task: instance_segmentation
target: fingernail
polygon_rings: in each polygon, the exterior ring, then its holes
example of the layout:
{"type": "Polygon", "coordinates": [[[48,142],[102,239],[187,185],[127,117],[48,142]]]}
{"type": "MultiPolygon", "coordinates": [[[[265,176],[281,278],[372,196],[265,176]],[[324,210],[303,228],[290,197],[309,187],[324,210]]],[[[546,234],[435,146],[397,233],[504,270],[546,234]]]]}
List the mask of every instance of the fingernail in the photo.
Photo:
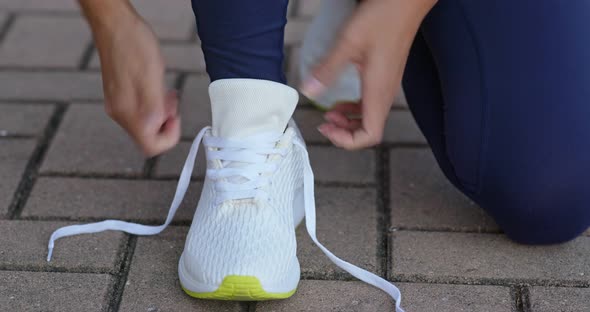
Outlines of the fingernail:
{"type": "Polygon", "coordinates": [[[325,88],[325,86],[318,80],[313,77],[308,77],[303,83],[300,89],[302,94],[309,98],[313,98],[318,96],[318,95],[322,93],[325,88]]]}

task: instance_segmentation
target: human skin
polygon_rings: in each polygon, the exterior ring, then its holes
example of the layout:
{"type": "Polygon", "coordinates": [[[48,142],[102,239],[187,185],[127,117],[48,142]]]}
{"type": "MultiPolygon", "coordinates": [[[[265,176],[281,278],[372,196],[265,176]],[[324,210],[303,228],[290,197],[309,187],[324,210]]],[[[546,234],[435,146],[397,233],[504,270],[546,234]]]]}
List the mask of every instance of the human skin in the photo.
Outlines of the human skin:
{"type": "Polygon", "coordinates": [[[177,93],[166,89],[164,80],[165,66],[158,41],[150,27],[137,13],[128,0],[79,0],[80,6],[89,23],[100,58],[106,111],[108,115],[127,131],[143,152],[148,156],[157,155],[175,146],[180,138],[180,118],[177,110],[178,102],[177,93]]]}
{"type": "Polygon", "coordinates": [[[306,77],[300,89],[302,93],[312,98],[319,94],[334,81],[340,72],[349,64],[355,64],[360,72],[362,95],[360,105],[349,103],[338,105],[324,115],[326,122],[317,129],[336,146],[350,150],[360,149],[372,146],[381,142],[385,125],[394,97],[398,91],[410,48],[416,33],[423,19],[438,0],[364,0],[342,30],[339,38],[331,51],[312,71],[312,77],[306,77]],[[351,118],[352,114],[361,118],[351,118]]]}

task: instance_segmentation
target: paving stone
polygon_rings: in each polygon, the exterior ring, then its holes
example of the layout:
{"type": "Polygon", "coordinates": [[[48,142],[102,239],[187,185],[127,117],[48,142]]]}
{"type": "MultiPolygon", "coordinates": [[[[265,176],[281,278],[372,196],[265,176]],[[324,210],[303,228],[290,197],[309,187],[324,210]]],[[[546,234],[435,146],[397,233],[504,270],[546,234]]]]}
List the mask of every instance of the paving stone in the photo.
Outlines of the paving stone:
{"type": "MultiPolygon", "coordinates": [[[[103,179],[57,178],[41,177],[37,181],[22,213],[22,217],[58,217],[78,219],[86,219],[90,218],[99,219],[127,219],[162,223],[166,218],[176,187],[176,181],[121,180],[103,179]]],[[[184,200],[175,217],[174,221],[191,221],[200,195],[201,187],[200,183],[194,183],[188,190],[184,200]]]]}
{"type": "Polygon", "coordinates": [[[533,287],[530,291],[530,295],[531,311],[536,312],[585,312],[590,311],[590,288],[568,288],[546,287],[533,287]]]}
{"type": "Polygon", "coordinates": [[[408,106],[404,91],[400,87],[400,92],[395,96],[393,107],[402,108],[407,108],[408,106]]]}
{"type": "Polygon", "coordinates": [[[165,1],[141,0],[133,0],[132,2],[138,12],[150,25],[156,34],[160,39],[183,40],[190,40],[195,33],[195,18],[192,10],[190,1],[179,1],[172,3],[165,1]]]}
{"type": "Polygon", "coordinates": [[[191,140],[192,140],[203,127],[211,125],[211,113],[209,96],[208,94],[209,78],[204,75],[191,75],[186,79],[181,97],[180,107],[180,111],[182,119],[182,136],[191,140]]]}
{"type": "MultiPolygon", "coordinates": [[[[366,188],[350,188],[316,187],[315,191],[317,211],[317,234],[319,241],[339,257],[356,265],[378,274],[379,266],[378,251],[377,214],[376,192],[372,189],[366,188]]],[[[302,274],[306,276],[320,276],[324,278],[331,278],[336,275],[344,272],[333,264],[323,253],[319,248],[314,245],[308,235],[304,223],[297,228],[298,253],[302,274]]]]}
{"type": "Polygon", "coordinates": [[[39,100],[45,101],[52,100],[61,100],[66,101],[73,100],[102,99],[103,95],[101,77],[99,73],[82,72],[22,72],[2,71],[0,74],[0,98],[9,99],[16,99],[39,100]]]}
{"type": "Polygon", "coordinates": [[[308,146],[311,164],[317,181],[336,182],[363,183],[371,183],[375,182],[376,168],[376,158],[374,150],[347,151],[333,147],[317,146],[308,146]]]}
{"type": "Polygon", "coordinates": [[[186,295],[182,290],[179,282],[177,273],[178,261],[184,246],[184,241],[188,228],[171,227],[158,236],[146,237],[140,237],[137,242],[119,311],[204,311],[235,312],[242,311],[238,302],[224,301],[198,300],[186,295]]]}
{"type": "Polygon", "coordinates": [[[136,146],[125,132],[107,116],[102,105],[87,104],[83,105],[73,105],[69,108],[49,149],[41,168],[42,173],[64,173],[71,174],[75,173],[96,174],[130,174],[137,175],[142,172],[144,158],[136,146]]]}
{"type": "Polygon", "coordinates": [[[299,76],[299,67],[298,67],[301,49],[299,46],[296,46],[291,48],[289,53],[287,54],[288,56],[286,72],[287,79],[288,85],[292,87],[297,89],[301,80],[299,76]]]}
{"type": "Polygon", "coordinates": [[[590,238],[584,236],[565,244],[546,246],[529,246],[516,244],[504,236],[495,234],[455,233],[398,231],[393,233],[393,276],[398,277],[418,276],[422,279],[431,280],[450,280],[464,282],[475,280],[516,281],[520,282],[533,280],[537,283],[554,283],[559,281],[588,283],[590,279],[590,258],[586,257],[590,252],[590,238]]]}
{"type": "Polygon", "coordinates": [[[295,0],[291,0],[293,1],[288,1],[287,10],[287,17],[291,17],[293,15],[294,9],[295,6],[297,1],[295,0]]]}
{"type": "Polygon", "coordinates": [[[297,109],[294,114],[294,118],[304,138],[307,143],[329,143],[330,141],[320,133],[317,129],[317,127],[325,122],[323,115],[324,113],[316,109],[297,109]]]}
{"type": "Polygon", "coordinates": [[[399,283],[398,286],[402,294],[402,307],[407,311],[434,312],[510,312],[514,311],[509,287],[466,285],[432,284],[412,283],[399,283]]]}
{"type": "Polygon", "coordinates": [[[112,279],[109,275],[103,274],[52,273],[42,272],[14,272],[0,271],[0,294],[0,311],[20,311],[24,312],[41,311],[106,311],[108,304],[108,298],[112,279]]]}
{"type": "Polygon", "coordinates": [[[295,45],[300,44],[302,40],[309,24],[309,19],[301,19],[295,18],[289,20],[285,28],[284,41],[286,45],[295,45]]]}
{"type": "Polygon", "coordinates": [[[72,270],[111,272],[116,271],[121,260],[118,255],[119,250],[124,240],[124,235],[118,232],[105,232],[96,234],[75,236],[60,239],[55,244],[53,255],[51,262],[46,262],[48,241],[52,232],[60,227],[74,223],[56,222],[26,221],[14,221],[0,221],[0,267],[23,270],[58,268],[72,270]]]}
{"type": "MultiPolygon", "coordinates": [[[[188,44],[163,44],[161,48],[163,56],[166,62],[166,66],[167,70],[175,70],[193,72],[205,72],[205,63],[203,53],[199,44],[191,43],[188,44]]],[[[100,60],[98,53],[94,53],[91,61],[89,67],[93,69],[98,69],[100,66],[100,60]]]]}
{"type": "Polygon", "coordinates": [[[390,154],[390,191],[391,225],[396,228],[438,230],[477,231],[497,231],[498,227],[493,220],[483,210],[461,193],[446,179],[436,163],[431,151],[427,149],[391,149],[390,154]]]}
{"type": "Polygon", "coordinates": [[[298,312],[334,311],[343,312],[371,312],[394,311],[394,303],[389,296],[377,289],[361,282],[328,281],[312,280],[304,280],[300,282],[297,292],[292,298],[285,300],[259,302],[256,307],[256,312],[283,312],[281,311],[298,312]]]}
{"type": "Polygon", "coordinates": [[[199,44],[191,44],[189,45],[166,45],[162,47],[162,52],[165,58],[168,69],[175,70],[180,70],[194,72],[205,72],[205,62],[203,53],[199,44]]]}
{"type": "Polygon", "coordinates": [[[20,16],[14,22],[0,47],[0,66],[37,67],[63,67],[76,68],[87,46],[91,41],[91,34],[86,22],[81,17],[73,16],[20,16]]]}
{"type": "Polygon", "coordinates": [[[54,106],[31,104],[0,104],[0,137],[5,136],[40,136],[45,128],[54,110],[54,106]]]}
{"type": "Polygon", "coordinates": [[[36,144],[35,140],[31,140],[1,139],[0,144],[0,218],[6,215],[9,207],[20,182],[29,159],[33,152],[36,144]]]}
{"type": "Polygon", "coordinates": [[[54,0],[50,1],[44,0],[2,0],[0,3],[0,10],[10,10],[21,11],[28,10],[41,11],[39,10],[48,11],[80,11],[76,1],[68,0],[54,0]]]}
{"type": "Polygon", "coordinates": [[[384,132],[383,141],[387,143],[420,144],[426,144],[426,140],[420,131],[413,118],[413,117],[409,111],[400,111],[396,110],[391,112],[387,121],[384,132]]]}
{"type": "Polygon", "coordinates": [[[300,0],[298,3],[297,12],[297,16],[306,17],[312,17],[316,15],[319,11],[321,5],[321,1],[313,0],[300,0]]]}
{"type": "MultiPolygon", "coordinates": [[[[175,178],[179,177],[192,143],[184,141],[179,143],[176,147],[160,156],[155,167],[155,176],[160,177],[175,178]]],[[[206,168],[206,161],[205,152],[201,146],[196,159],[192,177],[198,178],[202,178],[205,176],[206,168]]]]}

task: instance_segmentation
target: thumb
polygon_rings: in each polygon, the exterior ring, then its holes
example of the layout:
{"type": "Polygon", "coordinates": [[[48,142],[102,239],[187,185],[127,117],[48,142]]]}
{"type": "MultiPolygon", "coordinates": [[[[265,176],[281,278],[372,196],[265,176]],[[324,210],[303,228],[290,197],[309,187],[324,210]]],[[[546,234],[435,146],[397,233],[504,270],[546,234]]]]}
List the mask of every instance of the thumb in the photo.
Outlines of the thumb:
{"type": "Polygon", "coordinates": [[[336,43],[325,57],[313,68],[312,73],[309,77],[305,77],[299,91],[308,98],[314,98],[322,94],[328,85],[329,86],[338,78],[341,73],[353,60],[353,56],[355,52],[352,45],[349,44],[349,41],[341,37],[336,43]]]}

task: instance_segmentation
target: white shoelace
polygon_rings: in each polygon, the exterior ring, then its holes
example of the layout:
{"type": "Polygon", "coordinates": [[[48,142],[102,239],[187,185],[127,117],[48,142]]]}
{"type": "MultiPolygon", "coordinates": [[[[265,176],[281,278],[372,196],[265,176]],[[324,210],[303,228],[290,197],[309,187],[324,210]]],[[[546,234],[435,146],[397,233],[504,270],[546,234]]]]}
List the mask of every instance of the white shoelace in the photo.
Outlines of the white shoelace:
{"type": "MultiPolygon", "coordinates": [[[[261,173],[275,171],[275,165],[266,163],[267,155],[276,154],[284,155],[288,150],[274,147],[280,136],[266,133],[239,140],[229,140],[205,135],[211,128],[206,126],[198,134],[193,142],[181,173],[174,197],[164,224],[157,226],[151,226],[117,220],[109,220],[81,225],[71,225],[60,228],[53,232],[49,240],[47,261],[51,260],[55,241],[61,238],[81,234],[95,233],[110,230],[122,231],[134,235],[154,235],[160,233],[169,225],[182,201],[188,188],[197,154],[201,142],[205,136],[205,145],[214,148],[206,152],[211,159],[220,159],[222,163],[237,162],[248,163],[243,167],[225,167],[207,170],[207,175],[216,180],[215,188],[220,192],[219,201],[244,198],[267,198],[268,194],[260,190],[260,187],[269,181],[261,173]],[[241,183],[233,183],[223,180],[237,177],[242,178],[241,183]]],[[[314,177],[305,143],[296,136],[293,142],[304,154],[304,190],[305,220],[307,232],[313,241],[333,263],[360,280],[384,291],[395,300],[395,312],[405,312],[401,307],[401,295],[399,289],[391,283],[375,274],[351,264],[337,257],[319,242],[316,235],[316,217],[314,187],[314,177]]]]}

